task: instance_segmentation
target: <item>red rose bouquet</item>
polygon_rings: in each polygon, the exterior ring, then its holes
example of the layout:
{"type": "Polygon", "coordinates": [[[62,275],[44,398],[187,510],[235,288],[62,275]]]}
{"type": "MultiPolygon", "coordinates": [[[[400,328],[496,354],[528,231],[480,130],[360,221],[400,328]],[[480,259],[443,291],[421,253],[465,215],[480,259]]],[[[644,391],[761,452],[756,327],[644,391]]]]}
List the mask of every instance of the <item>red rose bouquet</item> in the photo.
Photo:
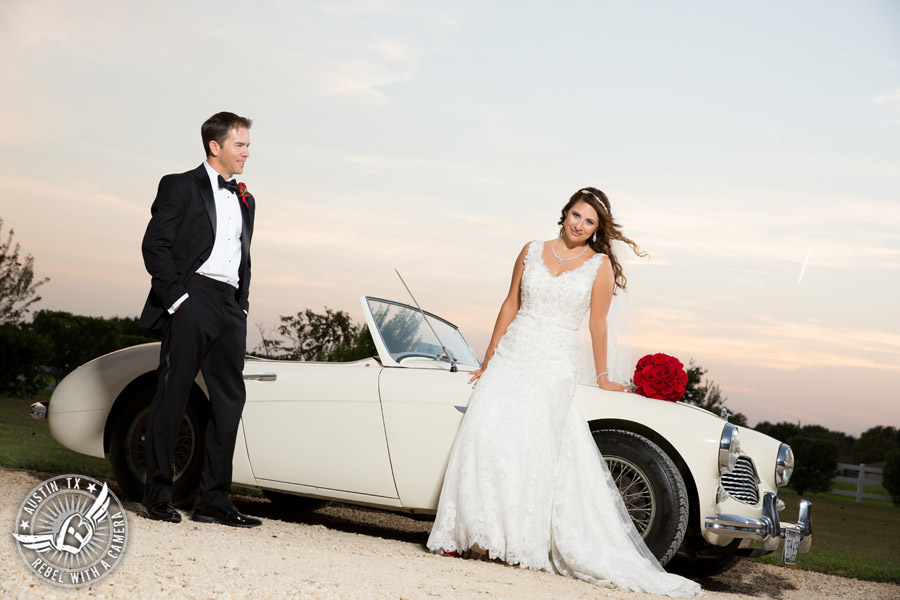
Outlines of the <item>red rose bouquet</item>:
{"type": "Polygon", "coordinates": [[[635,386],[634,392],[646,397],[674,402],[680,400],[684,395],[688,378],[683,365],[677,358],[661,353],[643,356],[637,363],[633,378],[635,386]]]}

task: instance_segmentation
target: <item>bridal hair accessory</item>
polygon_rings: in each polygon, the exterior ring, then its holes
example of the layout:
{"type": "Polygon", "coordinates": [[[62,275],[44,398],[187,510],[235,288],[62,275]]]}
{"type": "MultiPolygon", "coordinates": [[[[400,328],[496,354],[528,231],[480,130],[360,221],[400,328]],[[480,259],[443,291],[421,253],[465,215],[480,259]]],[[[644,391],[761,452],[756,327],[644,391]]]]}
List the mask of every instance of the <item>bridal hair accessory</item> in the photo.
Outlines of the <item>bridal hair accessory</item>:
{"type": "Polygon", "coordinates": [[[554,257],[557,258],[559,263],[566,261],[574,260],[582,255],[588,250],[588,245],[578,254],[574,256],[565,258],[561,257],[557,254],[555,249],[557,244],[558,244],[559,238],[558,238],[551,250],[554,257]]]}
{"type": "Polygon", "coordinates": [[[595,198],[600,206],[607,212],[611,215],[611,209],[595,194],[589,190],[583,188],[580,193],[589,195],[595,198]]]}
{"type": "Polygon", "coordinates": [[[649,398],[673,402],[680,400],[684,396],[688,378],[683,363],[676,358],[662,353],[644,355],[637,363],[633,378],[635,386],[634,392],[649,398]]]}
{"type": "Polygon", "coordinates": [[[597,195],[592,192],[591,191],[586,189],[582,189],[581,192],[583,194],[587,194],[593,196],[598,202],[602,203],[597,195]]]}

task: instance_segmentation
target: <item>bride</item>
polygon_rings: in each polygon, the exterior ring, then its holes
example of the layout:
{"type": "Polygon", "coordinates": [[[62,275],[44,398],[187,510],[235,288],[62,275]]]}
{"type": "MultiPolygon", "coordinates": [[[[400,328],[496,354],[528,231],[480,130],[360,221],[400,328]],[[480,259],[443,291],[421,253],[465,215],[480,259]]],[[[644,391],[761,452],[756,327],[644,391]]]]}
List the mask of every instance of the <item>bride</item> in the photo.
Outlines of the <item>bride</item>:
{"type": "Polygon", "coordinates": [[[602,389],[624,392],[628,390],[609,373],[607,316],[615,291],[625,289],[626,279],[610,244],[615,240],[630,246],[635,253],[643,255],[612,218],[608,197],[590,186],[575,193],[561,211],[559,238],[545,242],[533,241],[523,247],[515,263],[509,294],[503,303],[481,368],[472,373],[473,391],[448,464],[435,522],[426,546],[432,551],[458,557],[464,553],[499,560],[526,568],[554,572],[604,586],[681,597],[694,597],[703,593],[697,583],[665,572],[635,530],[585,421],[573,401],[579,353],[579,324],[588,311],[596,380],[602,389]]]}

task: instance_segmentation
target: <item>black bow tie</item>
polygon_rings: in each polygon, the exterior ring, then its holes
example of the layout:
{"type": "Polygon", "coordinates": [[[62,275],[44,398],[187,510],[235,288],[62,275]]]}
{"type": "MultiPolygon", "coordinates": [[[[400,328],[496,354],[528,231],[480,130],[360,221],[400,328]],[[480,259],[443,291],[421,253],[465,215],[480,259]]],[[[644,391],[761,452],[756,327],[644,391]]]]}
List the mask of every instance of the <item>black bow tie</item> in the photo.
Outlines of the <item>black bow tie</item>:
{"type": "Polygon", "coordinates": [[[239,190],[237,181],[233,180],[226,181],[222,175],[218,175],[218,184],[219,188],[224,188],[236,194],[237,194],[239,190]]]}

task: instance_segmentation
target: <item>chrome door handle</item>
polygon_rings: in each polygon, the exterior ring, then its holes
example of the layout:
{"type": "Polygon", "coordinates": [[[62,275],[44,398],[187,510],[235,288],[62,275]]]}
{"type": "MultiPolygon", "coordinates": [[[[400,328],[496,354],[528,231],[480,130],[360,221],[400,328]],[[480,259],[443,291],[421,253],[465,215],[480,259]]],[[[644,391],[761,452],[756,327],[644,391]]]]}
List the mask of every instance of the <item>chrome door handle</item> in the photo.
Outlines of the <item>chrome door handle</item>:
{"type": "Polygon", "coordinates": [[[244,374],[243,377],[244,380],[252,380],[268,382],[277,380],[277,375],[273,373],[267,373],[265,374],[244,374]]]}

